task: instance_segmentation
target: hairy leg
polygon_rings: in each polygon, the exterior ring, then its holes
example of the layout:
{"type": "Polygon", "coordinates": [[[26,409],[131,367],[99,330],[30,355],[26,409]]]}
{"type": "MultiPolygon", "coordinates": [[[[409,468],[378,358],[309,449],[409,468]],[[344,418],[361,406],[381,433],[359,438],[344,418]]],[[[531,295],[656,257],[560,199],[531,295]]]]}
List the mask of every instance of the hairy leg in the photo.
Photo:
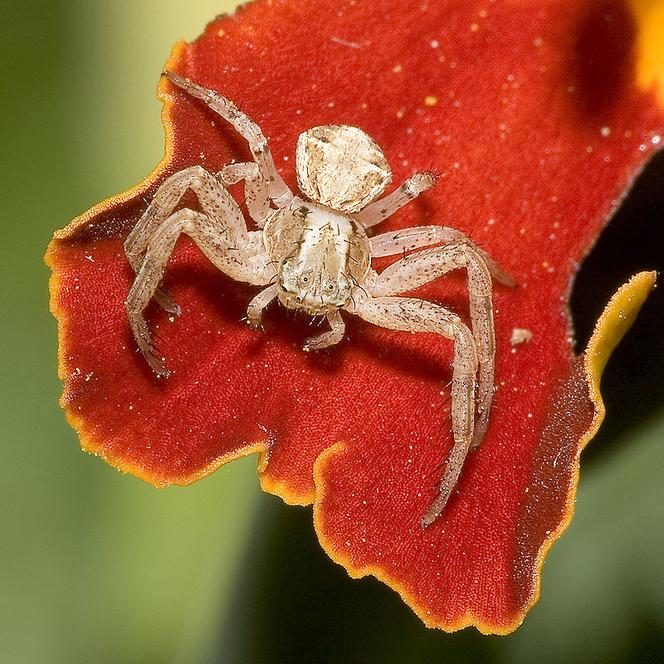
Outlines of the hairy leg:
{"type": "Polygon", "coordinates": [[[226,231],[230,242],[240,243],[246,240],[248,233],[243,215],[236,201],[217,179],[200,166],[193,166],[172,175],[159,187],[145,212],[125,241],[125,251],[130,262],[136,270],[140,266],[142,255],[156,230],[171,214],[189,188],[194,191],[198,198],[203,212],[213,219],[219,219],[226,231]]]}
{"type": "Polygon", "coordinates": [[[481,256],[489,269],[493,278],[501,284],[511,287],[515,286],[515,281],[497,265],[495,261],[483,250],[476,245],[466,236],[461,232],[453,228],[433,225],[409,228],[381,234],[369,239],[372,257],[381,257],[395,255],[438,244],[462,243],[470,247],[481,256]]]}
{"type": "Polygon", "coordinates": [[[442,512],[456,484],[473,437],[475,388],[475,376],[477,368],[477,356],[474,338],[470,331],[456,315],[440,306],[424,300],[400,297],[362,297],[348,310],[373,324],[390,329],[414,332],[432,332],[454,341],[454,352],[452,386],[452,427],[454,444],[447,461],[446,468],[440,483],[438,494],[422,519],[423,528],[431,525],[442,512]]]}
{"type": "Polygon", "coordinates": [[[185,209],[176,212],[164,221],[152,235],[146,252],[126,301],[126,308],[130,325],[139,349],[149,365],[158,376],[168,376],[163,357],[156,352],[143,313],[156,292],[165,270],[167,262],[181,233],[189,235],[214,265],[234,279],[260,285],[268,283],[274,272],[269,264],[269,260],[257,238],[251,237],[236,246],[229,244],[226,229],[218,222],[199,212],[185,209]]]}
{"type": "Polygon", "coordinates": [[[316,336],[311,337],[305,340],[303,350],[307,352],[313,350],[319,350],[339,343],[343,338],[345,330],[345,324],[339,310],[327,314],[327,320],[331,326],[331,330],[316,336]]]}
{"type": "MultiPolygon", "coordinates": [[[[171,175],[158,189],[148,207],[125,241],[125,252],[130,263],[135,271],[139,271],[143,258],[143,254],[157,229],[171,214],[187,190],[191,188],[198,196],[202,209],[213,218],[222,219],[230,240],[240,244],[247,239],[246,223],[237,204],[220,182],[213,176],[200,166],[194,166],[171,175]]],[[[174,315],[179,315],[180,310],[168,293],[158,288],[154,296],[160,306],[174,315]]]]}
{"type": "Polygon", "coordinates": [[[259,228],[263,227],[271,210],[267,184],[261,175],[256,163],[235,163],[226,166],[215,175],[226,187],[244,180],[245,200],[250,217],[254,220],[259,228]]]}
{"type": "Polygon", "coordinates": [[[402,207],[435,184],[435,178],[433,174],[429,173],[417,173],[406,180],[400,187],[384,197],[368,205],[359,212],[356,217],[361,224],[366,228],[371,227],[381,222],[402,207]]]}
{"type": "Polygon", "coordinates": [[[129,292],[125,305],[131,330],[136,341],[139,350],[152,370],[160,377],[167,377],[169,373],[164,362],[165,358],[158,353],[153,343],[143,312],[155,294],[163,275],[167,261],[184,226],[197,213],[187,210],[182,210],[171,216],[153,235],[149,250],[143,259],[135,280],[129,292]]]}
{"type": "Polygon", "coordinates": [[[194,97],[200,99],[213,111],[230,123],[233,127],[246,141],[258,167],[262,177],[268,186],[269,197],[280,207],[288,203],[293,195],[289,188],[279,174],[268,146],[267,141],[260,128],[249,116],[237,108],[235,104],[217,92],[198,85],[172,72],[165,71],[164,75],[173,83],[187,92],[194,97]]]}
{"type": "Polygon", "coordinates": [[[258,329],[262,328],[262,315],[263,311],[274,298],[278,296],[279,287],[277,284],[273,284],[256,295],[251,301],[248,306],[247,313],[247,324],[254,329],[258,329]]]}
{"type": "Polygon", "coordinates": [[[477,416],[471,449],[478,449],[487,429],[494,389],[495,336],[493,313],[491,275],[482,255],[473,247],[463,243],[454,243],[446,246],[423,250],[410,255],[394,263],[377,276],[373,288],[374,294],[383,296],[406,292],[438,278],[451,270],[463,268],[467,269],[471,324],[478,352],[479,366],[477,416]]]}

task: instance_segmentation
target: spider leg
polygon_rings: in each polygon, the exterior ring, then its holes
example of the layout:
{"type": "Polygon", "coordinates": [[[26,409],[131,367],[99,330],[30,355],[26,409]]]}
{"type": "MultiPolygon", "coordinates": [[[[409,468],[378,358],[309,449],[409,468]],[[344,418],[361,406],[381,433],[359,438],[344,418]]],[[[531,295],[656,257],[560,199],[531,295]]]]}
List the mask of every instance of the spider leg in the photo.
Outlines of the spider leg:
{"type": "Polygon", "coordinates": [[[278,284],[272,284],[257,294],[251,301],[248,306],[247,313],[247,324],[254,329],[262,329],[262,315],[263,311],[273,299],[277,296],[279,289],[278,284]]]}
{"type": "Polygon", "coordinates": [[[339,311],[335,310],[334,312],[328,313],[326,317],[331,327],[331,330],[318,335],[307,338],[304,343],[303,350],[307,352],[313,350],[319,350],[339,343],[343,338],[345,330],[345,324],[339,311]]]}
{"type": "Polygon", "coordinates": [[[192,215],[197,214],[190,211],[183,210],[176,213],[156,231],[152,239],[150,248],[143,260],[132,287],[129,292],[125,305],[130,326],[139,350],[152,370],[160,377],[166,377],[170,374],[164,363],[164,359],[157,351],[152,340],[143,312],[154,295],[162,278],[166,264],[173,250],[176,241],[182,229],[192,215]]]}
{"type": "Polygon", "coordinates": [[[431,173],[417,173],[404,181],[400,187],[384,197],[367,205],[356,215],[356,219],[361,223],[364,228],[369,228],[381,222],[435,184],[435,176],[431,173]]]}
{"type": "Polygon", "coordinates": [[[494,389],[495,336],[492,299],[492,288],[491,275],[482,255],[472,246],[464,243],[454,243],[446,246],[423,250],[412,254],[392,264],[376,277],[372,294],[384,296],[409,291],[438,278],[451,270],[465,268],[467,272],[471,323],[478,354],[479,366],[477,410],[474,435],[471,447],[472,451],[479,447],[487,429],[494,389]]]}
{"type": "Polygon", "coordinates": [[[231,124],[236,131],[246,140],[263,179],[267,183],[269,196],[280,208],[292,199],[293,195],[277,170],[266,139],[258,125],[232,102],[217,92],[198,85],[168,70],[163,73],[171,82],[184,90],[194,97],[202,100],[209,108],[231,124]]]}
{"type": "Polygon", "coordinates": [[[454,444],[447,461],[445,471],[440,482],[438,494],[422,519],[423,528],[431,525],[441,514],[456,484],[473,438],[475,389],[475,380],[478,360],[475,341],[470,331],[459,317],[444,308],[424,300],[400,297],[361,297],[349,310],[370,323],[390,329],[414,332],[432,332],[454,341],[454,355],[451,393],[452,397],[451,415],[454,444]]]}
{"type": "Polygon", "coordinates": [[[381,257],[399,254],[437,244],[462,243],[472,248],[476,253],[482,257],[494,279],[505,286],[513,287],[517,284],[486,252],[476,245],[465,235],[453,228],[434,225],[414,227],[380,234],[369,239],[372,257],[381,257]]]}
{"type": "Polygon", "coordinates": [[[203,212],[212,218],[222,219],[230,240],[236,242],[246,240],[248,232],[240,208],[221,183],[201,166],[193,166],[169,176],[158,189],[144,213],[125,241],[125,250],[129,261],[136,270],[140,265],[142,256],[153,234],[165,219],[169,217],[189,188],[197,194],[203,212]]]}
{"type": "Polygon", "coordinates": [[[143,313],[156,291],[162,278],[168,260],[181,233],[188,234],[216,267],[234,279],[260,285],[267,284],[273,272],[268,264],[268,258],[257,236],[249,236],[234,246],[229,243],[227,229],[216,220],[204,214],[188,209],[182,209],[171,215],[154,231],[125,304],[131,329],[139,349],[149,365],[158,376],[165,376],[169,373],[164,364],[164,358],[158,355],[152,341],[143,313]]]}
{"type": "MultiPolygon", "coordinates": [[[[197,194],[203,211],[213,218],[222,218],[230,239],[237,243],[245,242],[248,236],[245,221],[239,208],[228,192],[216,178],[199,166],[193,166],[170,176],[158,189],[143,215],[125,241],[125,251],[128,259],[135,271],[139,271],[143,258],[143,254],[155,232],[174,210],[188,189],[192,189],[197,194]]],[[[170,313],[179,315],[180,309],[173,301],[169,294],[159,288],[153,296],[161,306],[170,313]]]]}
{"type": "Polygon", "coordinates": [[[214,175],[226,186],[230,186],[244,180],[245,202],[250,216],[259,228],[263,227],[269,214],[272,209],[270,205],[269,189],[267,183],[263,178],[256,163],[238,163],[227,165],[214,175]]]}

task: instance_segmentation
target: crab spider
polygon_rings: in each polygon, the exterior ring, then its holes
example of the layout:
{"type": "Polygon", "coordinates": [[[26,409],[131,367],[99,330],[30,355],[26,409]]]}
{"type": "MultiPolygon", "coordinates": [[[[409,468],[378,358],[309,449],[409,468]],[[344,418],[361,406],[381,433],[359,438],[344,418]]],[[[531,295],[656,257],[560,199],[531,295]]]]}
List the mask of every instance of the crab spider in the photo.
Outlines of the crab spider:
{"type": "Polygon", "coordinates": [[[247,320],[252,327],[259,327],[264,308],[275,299],[288,308],[326,317],[331,329],[306,341],[304,351],[321,349],[342,341],[344,334],[343,310],[369,322],[393,330],[436,333],[455,342],[451,391],[451,417],[454,442],[436,497],[421,520],[425,528],[439,518],[460,475],[468,451],[479,447],[488,425],[494,386],[495,339],[492,300],[492,278],[508,287],[515,284],[484,251],[458,230],[433,224],[370,236],[366,232],[435,184],[432,173],[416,173],[388,195],[381,197],[391,181],[391,170],[379,146],[363,130],[347,125],[317,126],[299,135],[295,160],[299,193],[293,194],[279,174],[261,129],[230,100],[168,71],[164,76],[224,118],[247,141],[254,162],[230,164],[214,175],[195,165],[166,178],[125,242],[125,252],[137,275],[125,303],[129,322],[140,352],[157,376],[168,376],[164,360],[155,350],[143,312],[153,297],[165,310],[177,315],[180,309],[159,286],[168,260],[181,233],[188,234],[213,264],[231,278],[264,288],[249,302],[247,320]],[[458,268],[467,270],[471,325],[470,329],[455,313],[425,300],[399,296],[458,268]],[[244,181],[248,213],[259,230],[248,230],[242,211],[226,187],[244,181]],[[379,274],[371,268],[371,257],[404,255],[379,274]],[[176,209],[187,189],[197,194],[200,210],[176,209]]]}

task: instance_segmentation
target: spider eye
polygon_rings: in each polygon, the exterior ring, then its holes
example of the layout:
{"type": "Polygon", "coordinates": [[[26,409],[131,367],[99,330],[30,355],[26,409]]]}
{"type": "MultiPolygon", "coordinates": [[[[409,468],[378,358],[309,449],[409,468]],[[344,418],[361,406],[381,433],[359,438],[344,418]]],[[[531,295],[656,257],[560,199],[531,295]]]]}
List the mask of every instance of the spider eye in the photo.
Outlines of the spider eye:
{"type": "Polygon", "coordinates": [[[334,290],[334,285],[332,284],[328,284],[327,289],[330,291],[334,290]]]}
{"type": "Polygon", "coordinates": [[[306,275],[302,277],[302,282],[304,283],[308,283],[309,279],[306,275]]]}

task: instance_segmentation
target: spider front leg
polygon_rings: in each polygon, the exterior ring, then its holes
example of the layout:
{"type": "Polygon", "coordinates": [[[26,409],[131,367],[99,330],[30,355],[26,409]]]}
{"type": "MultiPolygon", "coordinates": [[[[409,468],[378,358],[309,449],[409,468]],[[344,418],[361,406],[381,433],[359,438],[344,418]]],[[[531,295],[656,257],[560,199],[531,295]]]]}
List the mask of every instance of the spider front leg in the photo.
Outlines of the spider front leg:
{"type": "Polygon", "coordinates": [[[150,247],[143,260],[128,296],[125,305],[131,330],[136,341],[139,350],[152,370],[160,377],[167,377],[170,373],[166,368],[163,357],[159,354],[153,344],[149,329],[143,313],[156,292],[163,275],[166,264],[172,252],[178,237],[188,223],[195,223],[195,219],[203,217],[199,213],[189,210],[181,210],[170,217],[154,234],[151,240],[150,247]]]}
{"type": "Polygon", "coordinates": [[[456,229],[442,226],[432,225],[408,228],[377,235],[369,239],[372,257],[382,257],[395,255],[434,245],[441,244],[461,243],[473,249],[485,262],[493,278],[504,286],[513,287],[517,284],[514,279],[509,275],[493,260],[489,254],[475,244],[464,234],[456,229]]]}
{"type": "Polygon", "coordinates": [[[267,285],[276,275],[262,244],[259,232],[249,233],[236,222],[242,218],[240,210],[228,192],[217,183],[224,193],[219,199],[220,206],[214,218],[202,213],[187,209],[180,210],[169,217],[154,231],[148,241],[147,249],[126,302],[126,307],[131,328],[139,349],[152,369],[160,376],[168,375],[163,359],[154,348],[143,313],[156,291],[178,237],[182,233],[188,234],[215,266],[233,279],[257,285],[267,285]]]}
{"type": "Polygon", "coordinates": [[[224,217],[230,239],[240,241],[246,237],[247,233],[246,223],[238,206],[221,183],[201,166],[192,166],[169,176],[158,189],[143,215],[127,237],[124,247],[128,259],[136,271],[140,266],[143,253],[157,228],[169,217],[189,188],[196,193],[204,213],[214,218],[224,217]]]}
{"type": "Polygon", "coordinates": [[[313,350],[319,350],[339,343],[343,338],[345,330],[345,324],[338,309],[332,313],[328,313],[326,317],[331,327],[329,331],[306,339],[302,349],[306,352],[313,350]]]}
{"type": "Polygon", "coordinates": [[[389,329],[416,332],[432,332],[454,341],[454,355],[451,393],[452,409],[451,415],[454,444],[448,458],[437,496],[422,519],[422,527],[428,527],[440,516],[457,482],[473,437],[475,389],[475,379],[477,367],[477,356],[474,338],[470,331],[456,315],[444,308],[424,300],[399,297],[362,297],[348,309],[370,323],[389,329]]]}
{"type": "MultiPolygon", "coordinates": [[[[200,166],[193,166],[169,176],[158,189],[144,213],[125,241],[124,247],[128,260],[137,273],[140,268],[144,253],[156,231],[172,213],[188,189],[196,193],[204,212],[212,218],[221,218],[225,220],[226,232],[231,243],[239,243],[246,242],[247,234],[246,223],[238,206],[220,182],[212,175],[200,166]]],[[[159,289],[155,292],[154,297],[161,306],[170,313],[179,315],[180,309],[172,300],[170,295],[159,289]]]]}
{"type": "Polygon", "coordinates": [[[392,264],[376,277],[373,292],[377,295],[390,295],[409,291],[438,278],[451,270],[465,268],[467,272],[471,322],[478,353],[479,365],[477,412],[474,436],[471,449],[478,449],[488,426],[489,417],[494,390],[495,333],[493,315],[491,274],[483,257],[474,246],[463,243],[454,243],[446,246],[423,250],[412,254],[392,264]]]}

